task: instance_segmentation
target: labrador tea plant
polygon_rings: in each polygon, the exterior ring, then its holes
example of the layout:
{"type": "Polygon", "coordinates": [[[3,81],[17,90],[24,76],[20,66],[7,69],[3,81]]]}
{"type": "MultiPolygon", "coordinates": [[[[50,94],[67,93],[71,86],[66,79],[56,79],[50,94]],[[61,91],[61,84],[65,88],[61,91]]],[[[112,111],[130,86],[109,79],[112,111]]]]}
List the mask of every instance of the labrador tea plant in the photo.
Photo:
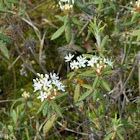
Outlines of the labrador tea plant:
{"type": "Polygon", "coordinates": [[[118,0],[44,0],[40,1],[32,0],[27,1],[23,0],[1,0],[0,3],[0,139],[3,140],[57,140],[140,140],[140,121],[139,117],[140,113],[140,20],[140,1],[118,0]]]}

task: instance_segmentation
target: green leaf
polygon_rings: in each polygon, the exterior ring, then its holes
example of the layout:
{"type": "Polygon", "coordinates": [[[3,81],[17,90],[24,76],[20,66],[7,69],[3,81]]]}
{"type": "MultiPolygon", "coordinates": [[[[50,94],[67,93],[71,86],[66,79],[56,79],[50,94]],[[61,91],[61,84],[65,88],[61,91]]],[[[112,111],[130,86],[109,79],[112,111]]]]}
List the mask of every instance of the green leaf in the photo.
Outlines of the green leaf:
{"type": "Polygon", "coordinates": [[[103,39],[101,44],[101,48],[104,48],[105,45],[108,40],[108,39],[109,38],[107,34],[103,39]]]}
{"type": "Polygon", "coordinates": [[[72,18],[72,22],[75,24],[80,26],[81,24],[82,26],[82,22],[76,19],[77,18],[72,18]]]}
{"type": "Polygon", "coordinates": [[[93,83],[93,84],[92,88],[93,86],[93,89],[95,89],[99,81],[99,79],[97,75],[93,83]]]}
{"type": "Polygon", "coordinates": [[[49,103],[48,102],[44,105],[43,110],[43,116],[47,116],[46,115],[48,112],[49,107],[49,103]]]}
{"type": "Polygon", "coordinates": [[[70,80],[76,75],[75,72],[70,72],[67,76],[70,78],[67,80],[70,80]]]}
{"type": "Polygon", "coordinates": [[[10,38],[0,33],[0,39],[1,39],[7,43],[10,44],[13,42],[9,39],[10,38]]]}
{"type": "Polygon", "coordinates": [[[19,120],[20,124],[22,122],[25,115],[25,111],[24,111],[22,112],[21,112],[19,120]]]}
{"type": "Polygon", "coordinates": [[[80,92],[80,85],[78,83],[75,88],[74,95],[74,102],[77,102],[79,98],[80,92]]]}
{"type": "Polygon", "coordinates": [[[27,104],[29,108],[32,108],[33,104],[32,106],[32,102],[28,101],[27,104]]]}
{"type": "Polygon", "coordinates": [[[12,9],[12,3],[8,2],[9,1],[5,0],[4,3],[9,9],[12,9]]]}
{"type": "Polygon", "coordinates": [[[65,26],[64,25],[62,26],[52,35],[51,40],[55,40],[56,39],[60,36],[61,36],[65,29],[65,26]]]}
{"type": "Polygon", "coordinates": [[[85,48],[84,50],[81,46],[75,45],[73,45],[72,48],[76,51],[82,53],[83,53],[85,52],[85,48]]]}
{"type": "Polygon", "coordinates": [[[59,20],[64,22],[65,19],[66,18],[58,15],[54,16],[59,20]]]}
{"type": "Polygon", "coordinates": [[[110,87],[108,83],[102,79],[100,81],[101,86],[107,91],[109,91],[107,92],[111,91],[110,87]]]}
{"type": "Polygon", "coordinates": [[[7,59],[9,59],[9,55],[8,50],[6,46],[2,40],[0,40],[0,49],[1,51],[7,59]]]}
{"type": "Polygon", "coordinates": [[[103,71],[102,76],[108,75],[114,72],[115,71],[111,70],[111,66],[107,66],[103,71]]]}
{"type": "Polygon", "coordinates": [[[87,84],[82,84],[81,86],[87,89],[92,89],[92,86],[87,84]]]}
{"type": "Polygon", "coordinates": [[[53,108],[49,107],[47,113],[47,118],[50,118],[52,109],[53,108]]]}
{"type": "Polygon", "coordinates": [[[124,140],[123,136],[118,132],[117,133],[118,137],[119,135],[120,140],[124,140]]]}
{"type": "Polygon", "coordinates": [[[38,115],[41,111],[42,111],[44,107],[48,102],[45,100],[42,104],[37,112],[38,115]]]}
{"type": "Polygon", "coordinates": [[[64,17],[64,25],[66,28],[66,25],[70,23],[70,17],[68,15],[64,17]]]}
{"type": "Polygon", "coordinates": [[[57,95],[55,99],[58,99],[63,97],[67,95],[69,93],[67,92],[64,93],[59,95],[57,95]]]}
{"type": "Polygon", "coordinates": [[[112,138],[110,137],[115,137],[115,132],[108,134],[107,138],[106,136],[104,140],[110,140],[112,138]]]}
{"type": "Polygon", "coordinates": [[[139,15],[139,13],[135,12],[137,13],[134,13],[131,19],[131,22],[135,21],[135,19],[136,21],[139,15]]]}
{"type": "Polygon", "coordinates": [[[16,125],[17,121],[17,117],[18,117],[16,112],[17,111],[13,110],[11,116],[12,114],[12,118],[15,125],[16,125]]]}
{"type": "Polygon", "coordinates": [[[0,1],[0,11],[3,11],[4,10],[4,6],[2,1],[0,1]]]}
{"type": "Polygon", "coordinates": [[[56,119],[56,116],[54,115],[52,116],[51,117],[45,124],[43,128],[43,133],[46,134],[52,127],[56,119]]]}
{"type": "Polygon", "coordinates": [[[136,21],[130,22],[132,21],[126,23],[122,23],[121,26],[122,27],[128,27],[136,23],[136,21]]]}
{"type": "Polygon", "coordinates": [[[60,107],[53,101],[52,102],[52,106],[56,112],[60,117],[63,117],[60,107]]]}
{"type": "Polygon", "coordinates": [[[100,99],[102,96],[102,95],[99,91],[95,90],[93,94],[93,100],[94,102],[98,100],[96,99],[100,99]]]}
{"type": "Polygon", "coordinates": [[[81,101],[87,98],[93,91],[94,90],[90,90],[86,92],[80,97],[81,98],[77,101],[81,101]]]}
{"type": "Polygon", "coordinates": [[[26,127],[25,130],[27,140],[30,140],[31,139],[29,135],[29,131],[26,127]]]}
{"type": "Polygon", "coordinates": [[[80,9],[84,11],[86,13],[90,15],[91,15],[91,13],[87,8],[85,5],[85,4],[80,3],[79,1],[75,1],[76,6],[80,9]]]}
{"type": "Polygon", "coordinates": [[[4,0],[10,3],[17,4],[19,2],[16,0],[4,0]]]}
{"type": "Polygon", "coordinates": [[[70,23],[68,23],[65,28],[65,36],[68,43],[70,42],[72,36],[72,32],[70,23]]]}
{"type": "Polygon", "coordinates": [[[87,70],[87,71],[80,73],[79,76],[91,77],[95,77],[95,73],[94,75],[95,70],[87,70]]]}

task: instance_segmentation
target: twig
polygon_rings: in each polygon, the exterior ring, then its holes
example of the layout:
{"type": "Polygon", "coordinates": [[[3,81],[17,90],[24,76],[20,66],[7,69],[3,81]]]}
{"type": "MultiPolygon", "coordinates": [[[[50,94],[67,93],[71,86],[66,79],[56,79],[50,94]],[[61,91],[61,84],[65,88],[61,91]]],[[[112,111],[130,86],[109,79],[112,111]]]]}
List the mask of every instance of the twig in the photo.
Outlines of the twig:
{"type": "Polygon", "coordinates": [[[13,99],[12,99],[10,100],[0,100],[0,103],[10,102],[17,101],[13,99]]]}
{"type": "Polygon", "coordinates": [[[39,62],[40,60],[41,62],[43,49],[45,37],[46,35],[46,30],[45,33],[44,33],[42,38],[40,44],[39,57],[39,62]]]}
{"type": "Polygon", "coordinates": [[[122,87],[120,92],[119,93],[116,97],[117,98],[121,95],[123,91],[126,86],[126,85],[131,77],[133,72],[134,71],[137,64],[136,60],[134,63],[131,71],[124,84],[123,83],[123,87],[122,87]]]}
{"type": "Polygon", "coordinates": [[[26,16],[28,17],[28,20],[23,17],[20,17],[23,21],[30,25],[34,30],[40,42],[41,40],[41,34],[39,30],[32,22],[27,13],[26,12],[26,16]]]}
{"type": "Polygon", "coordinates": [[[90,21],[87,21],[83,27],[80,31],[77,36],[79,37],[80,35],[87,26],[88,25],[90,21]]]}
{"type": "Polygon", "coordinates": [[[140,50],[137,55],[138,63],[138,73],[139,83],[138,87],[139,85],[139,96],[140,94],[140,50]]]}
{"type": "MultiPolygon", "coordinates": [[[[76,131],[73,130],[68,128],[65,128],[65,130],[71,132],[82,135],[89,136],[89,134],[76,131]]],[[[58,124],[62,127],[63,127],[63,124],[57,121],[58,124]]]]}
{"type": "Polygon", "coordinates": [[[51,0],[47,1],[49,0],[45,1],[39,4],[29,11],[30,12],[31,12],[37,9],[43,5],[49,2],[51,0]]]}
{"type": "Polygon", "coordinates": [[[22,54],[18,56],[15,60],[8,68],[10,70],[13,66],[20,58],[22,54]]]}

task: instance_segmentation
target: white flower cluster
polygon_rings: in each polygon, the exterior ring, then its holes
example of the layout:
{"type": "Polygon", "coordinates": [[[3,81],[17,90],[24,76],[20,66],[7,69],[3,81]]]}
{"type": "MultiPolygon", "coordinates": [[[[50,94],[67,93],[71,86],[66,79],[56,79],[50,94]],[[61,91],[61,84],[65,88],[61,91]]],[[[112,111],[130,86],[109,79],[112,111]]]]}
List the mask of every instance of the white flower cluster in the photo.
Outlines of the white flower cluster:
{"type": "Polygon", "coordinates": [[[93,67],[97,68],[96,69],[97,74],[98,73],[102,73],[100,72],[108,65],[112,67],[113,69],[113,62],[112,62],[108,59],[103,58],[105,59],[100,58],[102,57],[92,56],[90,60],[89,60],[85,57],[81,56],[81,55],[76,58],[77,60],[78,61],[74,60],[72,62],[72,60],[74,56],[75,55],[73,55],[69,53],[69,54],[64,57],[65,58],[65,62],[70,62],[70,67],[72,70],[75,69],[83,68],[88,66],[93,67]]]}
{"type": "Polygon", "coordinates": [[[54,73],[46,74],[45,75],[41,74],[38,73],[39,78],[33,79],[33,82],[34,92],[39,91],[40,93],[40,95],[36,98],[41,99],[41,103],[42,102],[46,99],[50,99],[51,100],[55,99],[56,94],[57,96],[57,91],[65,91],[65,87],[59,79],[59,78],[58,74],[54,73]]]}
{"type": "Polygon", "coordinates": [[[72,9],[74,4],[74,0],[59,0],[59,5],[61,10],[71,10],[72,9]]]}
{"type": "Polygon", "coordinates": [[[25,91],[24,91],[22,95],[22,97],[26,99],[30,98],[30,93],[25,91]]]}

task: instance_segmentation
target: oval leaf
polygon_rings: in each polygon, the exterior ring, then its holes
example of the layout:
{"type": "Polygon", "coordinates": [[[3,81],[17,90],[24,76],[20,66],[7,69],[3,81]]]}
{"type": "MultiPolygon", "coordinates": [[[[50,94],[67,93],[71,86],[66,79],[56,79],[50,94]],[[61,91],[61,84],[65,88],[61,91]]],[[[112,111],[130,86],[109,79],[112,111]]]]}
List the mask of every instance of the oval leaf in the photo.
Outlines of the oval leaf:
{"type": "Polygon", "coordinates": [[[51,38],[51,40],[53,40],[57,38],[64,32],[65,28],[64,24],[63,26],[62,26],[55,32],[51,38]]]}
{"type": "Polygon", "coordinates": [[[87,98],[93,91],[94,90],[90,90],[86,92],[80,97],[81,98],[77,101],[81,101],[87,98]]]}
{"type": "Polygon", "coordinates": [[[43,104],[42,104],[37,112],[38,115],[41,111],[42,111],[44,107],[47,103],[47,101],[44,101],[43,104]]]}
{"type": "Polygon", "coordinates": [[[52,117],[51,115],[51,117],[45,124],[43,128],[43,133],[46,134],[52,127],[55,121],[56,117],[54,114],[52,117]]]}
{"type": "Polygon", "coordinates": [[[72,35],[71,27],[70,23],[68,23],[65,28],[65,36],[68,43],[70,42],[72,35]]]}
{"type": "Polygon", "coordinates": [[[63,117],[60,107],[53,101],[52,102],[52,106],[56,112],[60,117],[63,117]]]}
{"type": "Polygon", "coordinates": [[[79,98],[80,92],[80,85],[78,83],[75,88],[74,95],[74,102],[77,102],[79,98]]]}
{"type": "Polygon", "coordinates": [[[101,85],[105,90],[109,92],[110,91],[111,91],[110,87],[108,83],[102,79],[101,78],[100,84],[101,82],[101,85]]]}
{"type": "Polygon", "coordinates": [[[9,59],[9,55],[8,50],[6,46],[2,40],[0,40],[0,49],[1,51],[7,59],[9,59]]]}

